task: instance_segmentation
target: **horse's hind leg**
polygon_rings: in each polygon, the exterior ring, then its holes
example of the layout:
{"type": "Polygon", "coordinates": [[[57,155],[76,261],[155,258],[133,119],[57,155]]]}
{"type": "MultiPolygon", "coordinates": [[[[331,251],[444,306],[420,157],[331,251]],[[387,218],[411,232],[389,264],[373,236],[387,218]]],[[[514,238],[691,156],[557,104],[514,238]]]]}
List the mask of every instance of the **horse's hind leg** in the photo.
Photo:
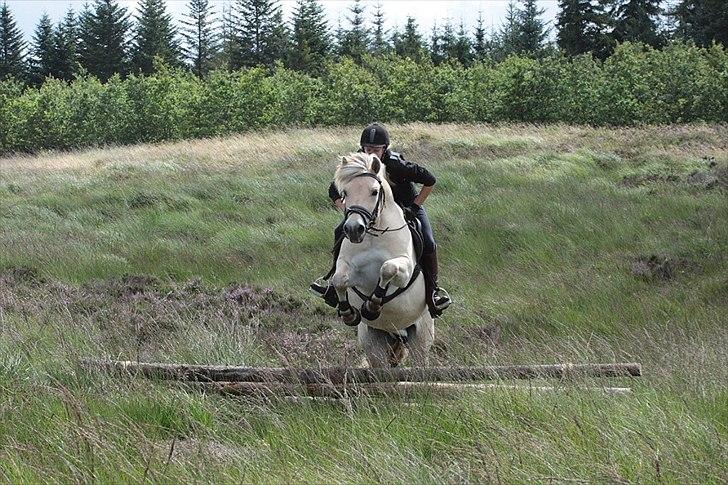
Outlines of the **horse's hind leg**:
{"type": "Polygon", "coordinates": [[[416,323],[407,329],[407,342],[406,346],[409,352],[412,366],[420,367],[424,367],[428,365],[428,361],[429,351],[434,341],[434,320],[426,310],[416,323]]]}
{"type": "Polygon", "coordinates": [[[374,368],[389,367],[395,367],[401,363],[407,353],[406,347],[401,340],[384,331],[372,328],[367,325],[359,325],[358,332],[359,341],[363,348],[370,367],[374,368]]]}

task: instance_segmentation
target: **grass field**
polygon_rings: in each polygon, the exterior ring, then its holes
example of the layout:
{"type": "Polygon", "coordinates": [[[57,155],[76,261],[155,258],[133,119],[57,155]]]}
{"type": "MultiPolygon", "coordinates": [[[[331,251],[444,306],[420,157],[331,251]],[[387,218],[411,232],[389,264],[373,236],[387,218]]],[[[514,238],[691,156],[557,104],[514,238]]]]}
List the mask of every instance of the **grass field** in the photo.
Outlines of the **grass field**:
{"type": "Polygon", "coordinates": [[[16,482],[220,481],[241,482],[521,482],[526,481],[693,482],[726,483],[728,472],[728,127],[706,125],[612,129],[559,126],[410,125],[390,127],[397,149],[434,172],[439,180],[427,205],[440,249],[441,279],[457,302],[438,323],[433,365],[640,361],[646,375],[637,381],[607,380],[607,384],[632,386],[631,396],[608,396],[585,388],[602,382],[561,383],[560,393],[504,390],[452,399],[423,394],[417,400],[356,398],[342,404],[274,402],[218,396],[158,382],[114,379],[80,371],[77,358],[89,355],[128,359],[250,365],[358,365],[363,361],[352,331],[337,321],[333,311],[308,295],[306,285],[328,269],[332,227],[339,218],[325,195],[338,155],[352,150],[360,127],[266,132],[221,139],[0,158],[0,479],[16,482]]]}

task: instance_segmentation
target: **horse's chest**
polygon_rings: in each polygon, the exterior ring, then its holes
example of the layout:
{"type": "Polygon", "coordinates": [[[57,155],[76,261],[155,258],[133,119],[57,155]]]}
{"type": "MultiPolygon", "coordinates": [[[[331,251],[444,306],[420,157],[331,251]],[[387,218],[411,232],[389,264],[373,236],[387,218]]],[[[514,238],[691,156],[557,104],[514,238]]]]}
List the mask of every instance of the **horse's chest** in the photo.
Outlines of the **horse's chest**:
{"type": "Polygon", "coordinates": [[[352,270],[350,276],[350,281],[353,280],[355,286],[374,286],[378,282],[380,269],[383,263],[388,259],[388,255],[383,252],[375,251],[370,251],[365,254],[357,255],[351,262],[352,270]]]}

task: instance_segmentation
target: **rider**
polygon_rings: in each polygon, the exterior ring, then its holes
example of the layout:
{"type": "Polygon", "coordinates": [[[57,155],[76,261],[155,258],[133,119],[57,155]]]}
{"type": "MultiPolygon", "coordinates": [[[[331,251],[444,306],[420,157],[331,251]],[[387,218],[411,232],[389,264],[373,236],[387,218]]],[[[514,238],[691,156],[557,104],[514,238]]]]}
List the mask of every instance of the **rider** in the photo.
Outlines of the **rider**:
{"type": "MultiPolygon", "coordinates": [[[[436,183],[435,177],[426,169],[412,162],[406,161],[402,155],[389,149],[390,141],[389,134],[385,127],[377,123],[372,123],[363,130],[360,141],[361,149],[364,153],[376,155],[386,167],[386,171],[396,203],[401,206],[407,218],[416,217],[420,222],[424,241],[420,265],[424,274],[428,309],[433,318],[439,317],[444,310],[452,303],[447,292],[438,286],[437,281],[438,277],[437,248],[427,214],[422,206],[436,183]],[[422,184],[422,189],[417,193],[415,183],[422,184]]],[[[320,279],[309,286],[312,291],[325,299],[328,304],[335,307],[338,300],[334,289],[320,279]]],[[[344,212],[345,204],[334,183],[329,186],[329,196],[337,209],[344,212]]],[[[336,242],[343,240],[343,220],[334,230],[336,242]]]]}

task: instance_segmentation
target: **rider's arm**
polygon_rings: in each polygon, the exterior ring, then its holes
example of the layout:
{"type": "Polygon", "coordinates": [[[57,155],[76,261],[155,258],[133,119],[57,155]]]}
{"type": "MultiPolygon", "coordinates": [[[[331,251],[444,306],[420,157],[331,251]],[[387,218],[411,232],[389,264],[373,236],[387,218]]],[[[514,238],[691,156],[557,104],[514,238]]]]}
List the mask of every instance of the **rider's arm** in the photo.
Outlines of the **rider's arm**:
{"type": "Polygon", "coordinates": [[[422,206],[432,190],[436,182],[435,176],[425,168],[413,162],[406,161],[402,155],[399,155],[401,161],[396,168],[405,179],[415,183],[422,184],[422,188],[420,192],[415,198],[413,202],[419,206],[422,206]]]}
{"type": "Polygon", "coordinates": [[[432,191],[433,187],[433,185],[428,185],[430,186],[424,185],[426,186],[423,186],[419,193],[415,198],[413,202],[419,206],[422,206],[429,195],[432,191]]]}

